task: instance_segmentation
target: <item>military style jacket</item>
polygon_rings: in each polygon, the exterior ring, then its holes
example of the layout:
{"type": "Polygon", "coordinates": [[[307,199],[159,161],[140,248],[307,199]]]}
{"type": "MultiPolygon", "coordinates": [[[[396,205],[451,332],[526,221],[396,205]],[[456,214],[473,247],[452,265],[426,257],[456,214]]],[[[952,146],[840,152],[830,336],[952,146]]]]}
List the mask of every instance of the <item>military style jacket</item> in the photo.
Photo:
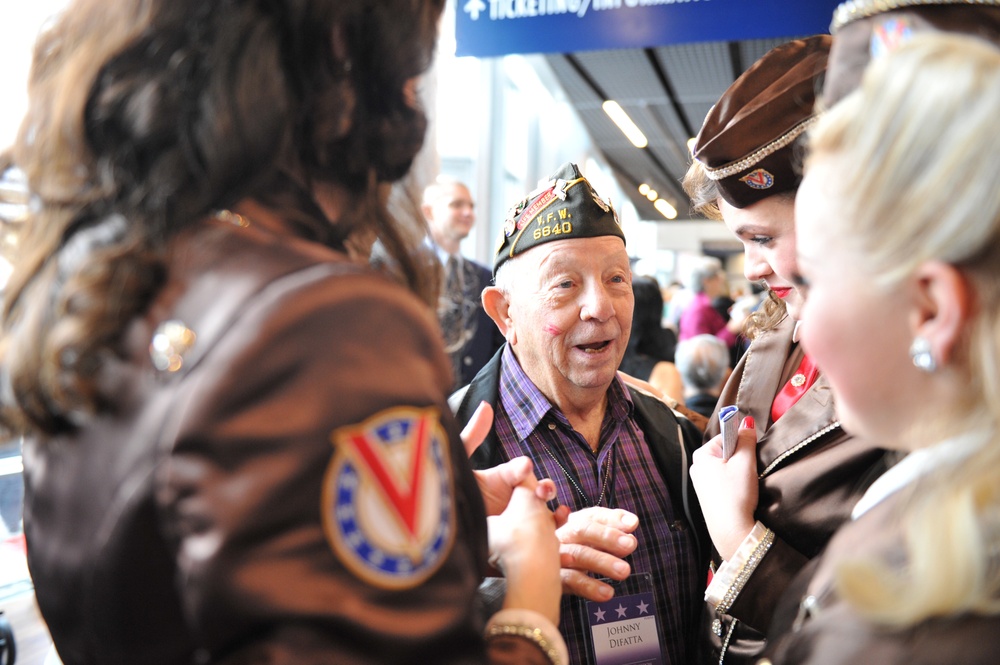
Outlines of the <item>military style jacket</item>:
{"type": "MultiPolygon", "coordinates": [[[[885,452],[846,433],[836,418],[831,388],[822,373],[811,389],[775,423],[769,422],[773,398],[801,362],[802,350],[793,346],[794,322],[787,317],[777,328],[756,338],[729,378],[718,403],[722,406],[736,404],[740,419],[748,415],[754,418],[758,435],[759,498],[755,517],[770,533],[758,527],[753,549],[739,561],[730,562],[736,573],[730,576],[717,576],[709,590],[706,634],[709,640],[709,663],[752,663],[764,647],[764,637],[779,598],[798,571],[819,554],[837,528],[849,518],[851,510],[871,482],[885,469],[885,452]]],[[[718,418],[711,418],[705,434],[706,441],[719,433],[718,418]]]]}
{"type": "Polygon", "coordinates": [[[176,239],[171,249],[166,283],[148,310],[126,330],[124,356],[107,360],[99,379],[112,399],[113,411],[85,421],[73,434],[25,442],[25,525],[30,566],[40,607],[65,665],[235,663],[287,664],[549,662],[529,641],[509,636],[483,643],[484,619],[473,609],[487,554],[484,506],[445,399],[452,376],[432,312],[399,286],[327,248],[283,232],[210,220],[176,239]]]}
{"type": "Polygon", "coordinates": [[[877,556],[886,561],[904,561],[901,511],[905,491],[889,497],[856,520],[848,523],[834,536],[825,552],[799,574],[780,603],[770,630],[767,657],[759,660],[757,665],[853,665],[861,663],[877,663],[881,665],[992,665],[1000,660],[1000,615],[980,616],[969,614],[929,619],[906,629],[894,629],[876,625],[860,617],[836,592],[834,585],[834,571],[840,562],[856,559],[861,554],[877,556]]]}

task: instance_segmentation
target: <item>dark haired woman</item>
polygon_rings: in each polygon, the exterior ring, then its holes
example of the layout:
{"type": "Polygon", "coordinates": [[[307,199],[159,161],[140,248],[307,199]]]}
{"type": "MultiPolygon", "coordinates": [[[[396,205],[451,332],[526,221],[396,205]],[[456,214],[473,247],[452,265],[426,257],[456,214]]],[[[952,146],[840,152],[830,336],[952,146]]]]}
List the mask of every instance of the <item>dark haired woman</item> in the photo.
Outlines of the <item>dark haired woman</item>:
{"type": "Polygon", "coordinates": [[[424,120],[414,101],[413,84],[431,58],[442,0],[322,1],[76,0],[38,41],[30,83],[30,107],[13,154],[33,198],[6,299],[0,341],[0,416],[8,429],[25,436],[25,531],[38,601],[63,663],[293,663],[558,662],[565,648],[555,629],[560,587],[554,523],[542,500],[550,488],[535,484],[524,461],[491,476],[472,476],[446,403],[451,376],[430,309],[410,292],[348,257],[379,238],[396,259],[412,290],[429,302],[432,281],[410,257],[402,227],[385,212],[386,185],[404,175],[423,140],[424,120]],[[487,555],[486,510],[495,515],[489,539],[492,561],[506,572],[513,595],[486,627],[472,607],[487,555]]]}

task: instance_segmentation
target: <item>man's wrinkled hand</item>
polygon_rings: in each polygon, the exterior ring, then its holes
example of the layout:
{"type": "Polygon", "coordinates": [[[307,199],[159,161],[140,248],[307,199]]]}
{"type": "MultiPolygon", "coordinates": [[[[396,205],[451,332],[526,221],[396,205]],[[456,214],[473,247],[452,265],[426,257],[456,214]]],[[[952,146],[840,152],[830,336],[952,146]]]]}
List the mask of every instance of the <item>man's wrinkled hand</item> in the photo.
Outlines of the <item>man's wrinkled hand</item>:
{"type": "Polygon", "coordinates": [[[588,574],[619,580],[627,578],[631,571],[630,565],[623,559],[635,550],[638,542],[633,534],[638,525],[638,517],[626,510],[592,507],[570,513],[566,521],[556,532],[560,542],[561,573],[563,593],[577,595],[596,602],[608,600],[613,596],[613,588],[608,584],[600,581],[588,574]]]}

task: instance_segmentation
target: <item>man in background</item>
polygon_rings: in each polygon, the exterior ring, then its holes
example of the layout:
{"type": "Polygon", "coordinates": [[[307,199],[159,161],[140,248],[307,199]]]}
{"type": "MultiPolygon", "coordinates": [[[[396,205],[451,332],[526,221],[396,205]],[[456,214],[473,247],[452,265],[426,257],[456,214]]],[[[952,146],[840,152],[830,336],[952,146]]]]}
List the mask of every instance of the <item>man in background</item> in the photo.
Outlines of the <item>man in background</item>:
{"type": "Polygon", "coordinates": [[[446,348],[452,362],[455,385],[459,387],[468,384],[504,342],[503,336],[484,311],[481,302],[481,292],[493,282],[491,270],[462,256],[460,252],[460,243],[467,237],[475,223],[474,202],[468,188],[459,181],[440,175],[423,193],[422,212],[428,224],[430,235],[428,240],[442,264],[443,278],[437,310],[446,348]]]}

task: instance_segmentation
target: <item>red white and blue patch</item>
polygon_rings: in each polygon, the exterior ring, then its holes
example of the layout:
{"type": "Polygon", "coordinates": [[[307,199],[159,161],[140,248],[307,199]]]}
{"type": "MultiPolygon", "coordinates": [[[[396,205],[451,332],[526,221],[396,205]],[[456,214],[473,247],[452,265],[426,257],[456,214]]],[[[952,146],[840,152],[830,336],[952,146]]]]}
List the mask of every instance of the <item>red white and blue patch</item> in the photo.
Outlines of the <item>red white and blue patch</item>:
{"type": "Polygon", "coordinates": [[[771,188],[774,183],[774,176],[765,169],[758,168],[738,180],[752,188],[761,190],[771,188]]]}
{"type": "MultiPolygon", "coordinates": [[[[522,212],[516,223],[517,230],[521,230],[537,217],[541,211],[558,199],[560,199],[559,192],[553,187],[544,192],[522,212]]],[[[561,198],[565,199],[565,193],[561,198]]]]}
{"type": "Polygon", "coordinates": [[[896,19],[889,19],[875,25],[872,31],[870,43],[870,52],[873,59],[895,50],[904,43],[910,40],[913,35],[913,30],[908,20],[904,17],[896,19]]]}
{"type": "Polygon", "coordinates": [[[455,534],[455,511],[448,437],[440,423],[438,410],[398,407],[379,413],[360,424],[337,429],[330,436],[336,450],[325,475],[322,510],[325,533],[335,553],[352,573],[369,584],[382,588],[399,590],[416,587],[439,569],[451,550],[455,534]]]}

